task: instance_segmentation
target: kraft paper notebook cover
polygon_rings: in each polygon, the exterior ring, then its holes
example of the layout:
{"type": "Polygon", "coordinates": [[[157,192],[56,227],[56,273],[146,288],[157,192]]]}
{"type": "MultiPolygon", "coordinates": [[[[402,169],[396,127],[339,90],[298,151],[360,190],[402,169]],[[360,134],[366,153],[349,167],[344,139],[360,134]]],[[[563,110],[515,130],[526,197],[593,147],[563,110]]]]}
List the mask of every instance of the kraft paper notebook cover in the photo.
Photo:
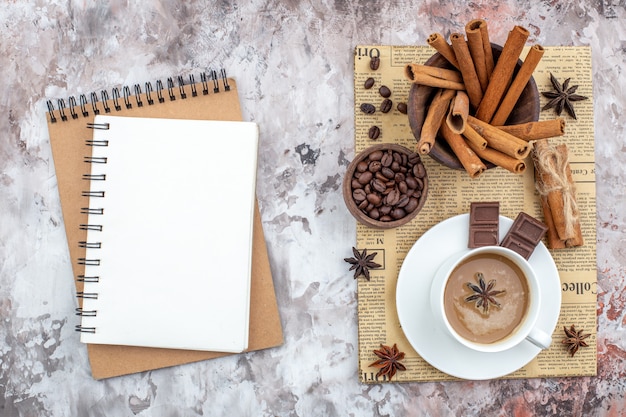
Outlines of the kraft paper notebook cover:
{"type": "MultiPolygon", "coordinates": [[[[78,101],[72,97],[48,102],[48,126],[71,260],[75,277],[84,275],[84,266],[77,264],[78,258],[85,258],[86,248],[80,247],[79,242],[86,241],[86,231],[80,229],[80,224],[87,224],[88,214],[81,212],[81,208],[86,206],[86,198],[81,195],[86,186],[82,176],[84,169],[84,141],[91,136],[91,132],[84,124],[93,122],[95,113],[137,117],[208,120],[227,120],[238,121],[242,119],[235,80],[223,76],[220,80],[214,75],[209,79],[202,74],[202,81],[196,84],[191,76],[188,85],[179,76],[177,85],[169,78],[166,87],[158,80],[155,85],[148,82],[143,89],[139,84],[129,88],[107,90],[89,95],[80,95],[78,101]]],[[[282,331],[269,262],[260,216],[257,205],[254,214],[249,335],[248,352],[280,345],[283,341],[282,331]]],[[[88,344],[87,348],[93,377],[97,379],[112,377],[220,357],[228,353],[190,350],[137,347],[132,346],[88,344]]],[[[83,282],[76,280],[77,293],[83,291],[83,282]]]]}
{"type": "Polygon", "coordinates": [[[251,122],[144,118],[97,115],[89,128],[93,129],[93,138],[84,142],[92,155],[85,159],[87,173],[82,175],[89,184],[88,222],[80,227],[87,229],[86,256],[78,261],[85,266],[81,314],[81,341],[87,343],[110,344],[227,352],[241,352],[247,348],[248,334],[252,236],[258,142],[258,126],[251,122]]]}

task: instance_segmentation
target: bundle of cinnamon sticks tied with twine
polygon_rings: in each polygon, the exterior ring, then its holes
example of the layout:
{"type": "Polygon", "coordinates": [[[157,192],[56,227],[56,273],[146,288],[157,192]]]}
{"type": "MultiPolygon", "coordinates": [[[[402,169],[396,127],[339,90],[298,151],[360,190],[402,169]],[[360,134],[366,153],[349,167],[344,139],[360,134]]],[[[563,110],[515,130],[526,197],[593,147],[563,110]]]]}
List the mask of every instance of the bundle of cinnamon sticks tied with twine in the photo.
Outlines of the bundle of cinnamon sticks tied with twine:
{"type": "Polygon", "coordinates": [[[484,160],[516,174],[526,172],[528,156],[532,153],[536,174],[536,187],[541,197],[547,231],[548,247],[553,248],[580,246],[583,242],[572,177],[565,145],[554,146],[546,139],[565,135],[565,122],[562,118],[511,125],[505,124],[544,53],[542,45],[532,45],[519,70],[515,72],[517,62],[529,36],[529,31],[518,25],[510,31],[497,62],[494,58],[486,20],[476,18],[465,25],[465,33],[451,33],[448,43],[440,33],[432,33],[427,42],[452,65],[450,69],[412,63],[405,66],[405,75],[413,83],[438,88],[428,107],[417,145],[418,152],[423,155],[430,153],[439,134],[445,140],[471,178],[476,178],[487,169],[484,160]]]}

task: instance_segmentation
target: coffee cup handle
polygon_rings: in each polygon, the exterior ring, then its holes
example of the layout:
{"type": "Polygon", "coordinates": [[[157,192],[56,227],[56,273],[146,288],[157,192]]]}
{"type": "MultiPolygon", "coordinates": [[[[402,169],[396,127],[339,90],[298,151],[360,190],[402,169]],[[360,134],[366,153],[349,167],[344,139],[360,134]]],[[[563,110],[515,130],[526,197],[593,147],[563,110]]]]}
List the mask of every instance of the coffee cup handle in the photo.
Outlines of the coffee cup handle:
{"type": "Polygon", "coordinates": [[[535,345],[541,349],[548,349],[551,344],[552,340],[552,336],[539,329],[534,328],[526,338],[528,340],[535,345]]]}

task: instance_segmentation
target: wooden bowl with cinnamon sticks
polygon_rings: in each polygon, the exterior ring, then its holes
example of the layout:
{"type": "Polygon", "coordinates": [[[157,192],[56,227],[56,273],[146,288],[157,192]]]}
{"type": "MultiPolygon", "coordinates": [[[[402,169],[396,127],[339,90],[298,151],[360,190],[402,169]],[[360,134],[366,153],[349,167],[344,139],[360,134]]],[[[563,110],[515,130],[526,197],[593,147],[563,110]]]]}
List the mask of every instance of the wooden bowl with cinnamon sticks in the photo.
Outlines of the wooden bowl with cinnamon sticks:
{"type": "MultiPolygon", "coordinates": [[[[445,87],[440,88],[413,82],[410,89],[408,103],[408,116],[412,133],[419,142],[428,112],[436,97],[445,87]]],[[[504,125],[514,125],[537,121],[540,113],[540,97],[537,86],[532,76],[530,78],[521,92],[517,100],[505,120],[504,125]]],[[[450,168],[461,170],[465,168],[451,147],[448,141],[441,136],[443,132],[439,131],[431,148],[426,153],[436,161],[450,168]]],[[[425,62],[424,66],[453,71],[457,69],[438,51],[425,62]]],[[[494,63],[497,63],[502,53],[503,47],[490,42],[494,63]]],[[[478,122],[474,117],[477,109],[472,103],[472,99],[468,97],[470,102],[468,119],[478,122]]],[[[518,73],[524,62],[517,58],[513,74],[513,78],[518,73]]],[[[495,164],[483,159],[484,164],[486,168],[494,168],[495,164]]],[[[467,133],[471,133],[474,129],[468,129],[467,133]]]]}

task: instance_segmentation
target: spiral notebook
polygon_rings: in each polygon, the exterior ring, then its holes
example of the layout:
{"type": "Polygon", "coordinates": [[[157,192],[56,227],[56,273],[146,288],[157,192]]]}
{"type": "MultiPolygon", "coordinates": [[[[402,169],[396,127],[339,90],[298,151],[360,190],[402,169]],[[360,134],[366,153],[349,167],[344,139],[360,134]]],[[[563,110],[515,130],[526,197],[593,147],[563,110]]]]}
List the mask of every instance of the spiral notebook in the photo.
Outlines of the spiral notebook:
{"type": "Polygon", "coordinates": [[[93,129],[93,138],[86,140],[85,146],[93,148],[91,155],[83,160],[92,167],[84,176],[89,184],[88,222],[79,227],[87,230],[86,255],[77,262],[85,265],[83,300],[80,330],[81,342],[231,352],[240,352],[247,348],[248,334],[252,233],[258,139],[257,124],[249,122],[165,119],[97,115],[87,127],[93,129]]]}
{"type": "MultiPolygon", "coordinates": [[[[85,297],[85,262],[79,260],[87,258],[87,231],[79,225],[89,225],[89,210],[80,210],[89,207],[89,198],[85,191],[89,191],[90,177],[83,177],[91,164],[86,164],[83,160],[94,156],[90,153],[94,146],[85,146],[85,140],[92,139],[92,130],[86,128],[88,123],[93,123],[96,115],[111,115],[128,117],[149,118],[238,121],[242,119],[236,83],[223,72],[218,76],[214,71],[207,74],[200,74],[200,82],[196,83],[192,75],[188,81],[182,77],[170,78],[164,83],[159,80],[131,87],[115,88],[78,96],[48,102],[48,126],[70,255],[73,265],[77,294],[85,297]]],[[[247,351],[263,349],[280,345],[284,341],[262,226],[257,204],[255,204],[253,230],[252,267],[250,291],[249,337],[247,351]]],[[[87,347],[93,377],[99,379],[139,372],[219,357],[230,354],[226,352],[88,343],[87,347]]],[[[84,298],[79,298],[78,315],[90,314],[83,304],[84,298]]],[[[206,137],[206,141],[229,140],[206,137]]],[[[175,142],[179,135],[170,138],[175,142]]],[[[75,323],[80,323],[80,316],[75,323]]]]}

